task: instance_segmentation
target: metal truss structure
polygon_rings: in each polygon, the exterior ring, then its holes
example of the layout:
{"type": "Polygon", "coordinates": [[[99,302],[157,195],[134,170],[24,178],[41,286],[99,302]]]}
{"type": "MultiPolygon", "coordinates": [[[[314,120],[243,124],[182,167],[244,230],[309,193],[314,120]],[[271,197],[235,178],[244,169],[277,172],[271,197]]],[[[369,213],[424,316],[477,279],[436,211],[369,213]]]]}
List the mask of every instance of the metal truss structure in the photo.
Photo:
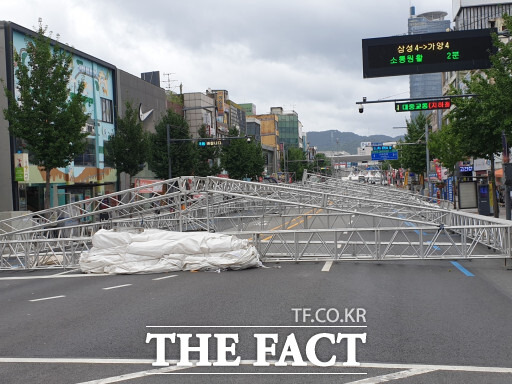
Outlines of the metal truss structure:
{"type": "Polygon", "coordinates": [[[203,230],[229,233],[253,241],[265,261],[427,259],[506,258],[511,256],[511,222],[451,210],[448,202],[434,203],[428,198],[392,187],[347,181],[306,173],[301,184],[268,184],[213,177],[181,177],[61,206],[0,221],[0,269],[73,267],[77,265],[81,252],[90,249],[92,235],[101,228],[158,228],[181,232],[203,230]]]}

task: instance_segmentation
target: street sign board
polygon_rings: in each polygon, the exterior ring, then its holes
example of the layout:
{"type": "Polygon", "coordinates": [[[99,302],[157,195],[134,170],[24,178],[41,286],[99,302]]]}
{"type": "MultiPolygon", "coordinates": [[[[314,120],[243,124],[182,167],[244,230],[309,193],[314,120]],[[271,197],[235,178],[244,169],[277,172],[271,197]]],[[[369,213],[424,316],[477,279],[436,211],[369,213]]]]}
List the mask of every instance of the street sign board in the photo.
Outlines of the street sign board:
{"type": "Polygon", "coordinates": [[[363,67],[363,77],[366,78],[454,71],[491,68],[490,54],[496,51],[492,43],[491,33],[497,31],[493,29],[481,29],[479,30],[470,30],[408,35],[367,39],[362,39],[363,67]]]}
{"type": "Polygon", "coordinates": [[[398,160],[398,151],[390,151],[388,152],[381,152],[371,153],[371,160],[374,161],[379,161],[394,160],[398,160]]]}
{"type": "Polygon", "coordinates": [[[424,111],[427,111],[439,109],[449,109],[451,106],[451,100],[447,99],[443,100],[442,98],[438,100],[423,101],[409,102],[395,102],[395,111],[398,112],[424,111]]]}
{"type": "Polygon", "coordinates": [[[393,150],[394,149],[392,145],[385,145],[379,144],[381,145],[373,145],[372,148],[372,152],[388,152],[393,150]]]}

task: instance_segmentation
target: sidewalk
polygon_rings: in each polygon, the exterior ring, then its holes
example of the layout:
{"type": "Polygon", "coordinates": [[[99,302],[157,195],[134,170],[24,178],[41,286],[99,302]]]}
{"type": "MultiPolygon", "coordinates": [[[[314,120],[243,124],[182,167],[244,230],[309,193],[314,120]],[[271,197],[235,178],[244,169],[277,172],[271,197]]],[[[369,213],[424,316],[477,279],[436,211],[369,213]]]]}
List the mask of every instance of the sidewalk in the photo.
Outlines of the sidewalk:
{"type": "MultiPolygon", "coordinates": [[[[504,206],[500,206],[499,209],[499,219],[506,220],[506,210],[504,206]]],[[[479,215],[478,210],[477,208],[470,208],[466,209],[461,209],[457,211],[465,212],[477,215],[479,215]]],[[[482,217],[490,218],[494,218],[494,214],[489,215],[491,216],[489,216],[486,215],[482,217]]]]}

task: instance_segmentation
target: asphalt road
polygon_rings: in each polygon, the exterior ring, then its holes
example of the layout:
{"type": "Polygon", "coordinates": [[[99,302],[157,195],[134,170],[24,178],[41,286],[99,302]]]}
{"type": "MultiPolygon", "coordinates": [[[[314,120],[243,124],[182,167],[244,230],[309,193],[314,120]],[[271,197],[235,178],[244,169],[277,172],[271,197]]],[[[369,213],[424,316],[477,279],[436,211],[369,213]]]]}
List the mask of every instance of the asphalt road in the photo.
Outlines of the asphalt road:
{"type": "MultiPolygon", "coordinates": [[[[60,271],[0,272],[0,383],[100,383],[115,382],[138,383],[273,383],[277,382],[310,383],[505,383],[512,383],[512,335],[510,323],[512,316],[512,272],[505,268],[502,260],[475,260],[461,263],[469,275],[448,261],[305,263],[268,264],[267,268],[216,273],[208,272],[184,272],[150,275],[92,276],[60,271]],[[197,346],[196,334],[238,334],[238,340],[227,360],[242,358],[238,367],[196,367],[199,352],[191,352],[192,367],[177,367],[180,344],[167,342],[164,350],[169,367],[152,366],[157,358],[156,340],[145,343],[148,334],[193,334],[191,345],[197,346]],[[336,364],[332,366],[254,366],[255,360],[270,361],[308,361],[307,342],[319,334],[342,335],[340,341],[332,344],[325,337],[320,338],[312,350],[321,363],[336,355],[336,364]],[[275,354],[257,354],[256,335],[277,334],[275,354]],[[354,351],[359,367],[346,367],[342,364],[349,359],[347,338],[366,333],[366,343],[356,339],[354,351]]],[[[217,340],[212,337],[206,349],[210,361],[217,361],[217,340]]]]}

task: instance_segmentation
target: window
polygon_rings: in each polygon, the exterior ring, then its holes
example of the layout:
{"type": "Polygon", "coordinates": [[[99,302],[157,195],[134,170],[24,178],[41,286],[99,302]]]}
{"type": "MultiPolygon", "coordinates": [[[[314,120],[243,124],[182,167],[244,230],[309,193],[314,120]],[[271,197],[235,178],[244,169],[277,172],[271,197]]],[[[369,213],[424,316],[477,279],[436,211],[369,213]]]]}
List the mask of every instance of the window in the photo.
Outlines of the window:
{"type": "Polygon", "coordinates": [[[102,117],[101,121],[109,123],[113,123],[113,116],[112,109],[113,111],[112,104],[112,100],[101,98],[102,113],[102,117]]]}
{"type": "Polygon", "coordinates": [[[84,153],[76,156],[74,160],[74,166],[88,166],[92,167],[96,166],[96,150],[95,143],[96,143],[95,139],[87,138],[87,145],[84,153]]]}

